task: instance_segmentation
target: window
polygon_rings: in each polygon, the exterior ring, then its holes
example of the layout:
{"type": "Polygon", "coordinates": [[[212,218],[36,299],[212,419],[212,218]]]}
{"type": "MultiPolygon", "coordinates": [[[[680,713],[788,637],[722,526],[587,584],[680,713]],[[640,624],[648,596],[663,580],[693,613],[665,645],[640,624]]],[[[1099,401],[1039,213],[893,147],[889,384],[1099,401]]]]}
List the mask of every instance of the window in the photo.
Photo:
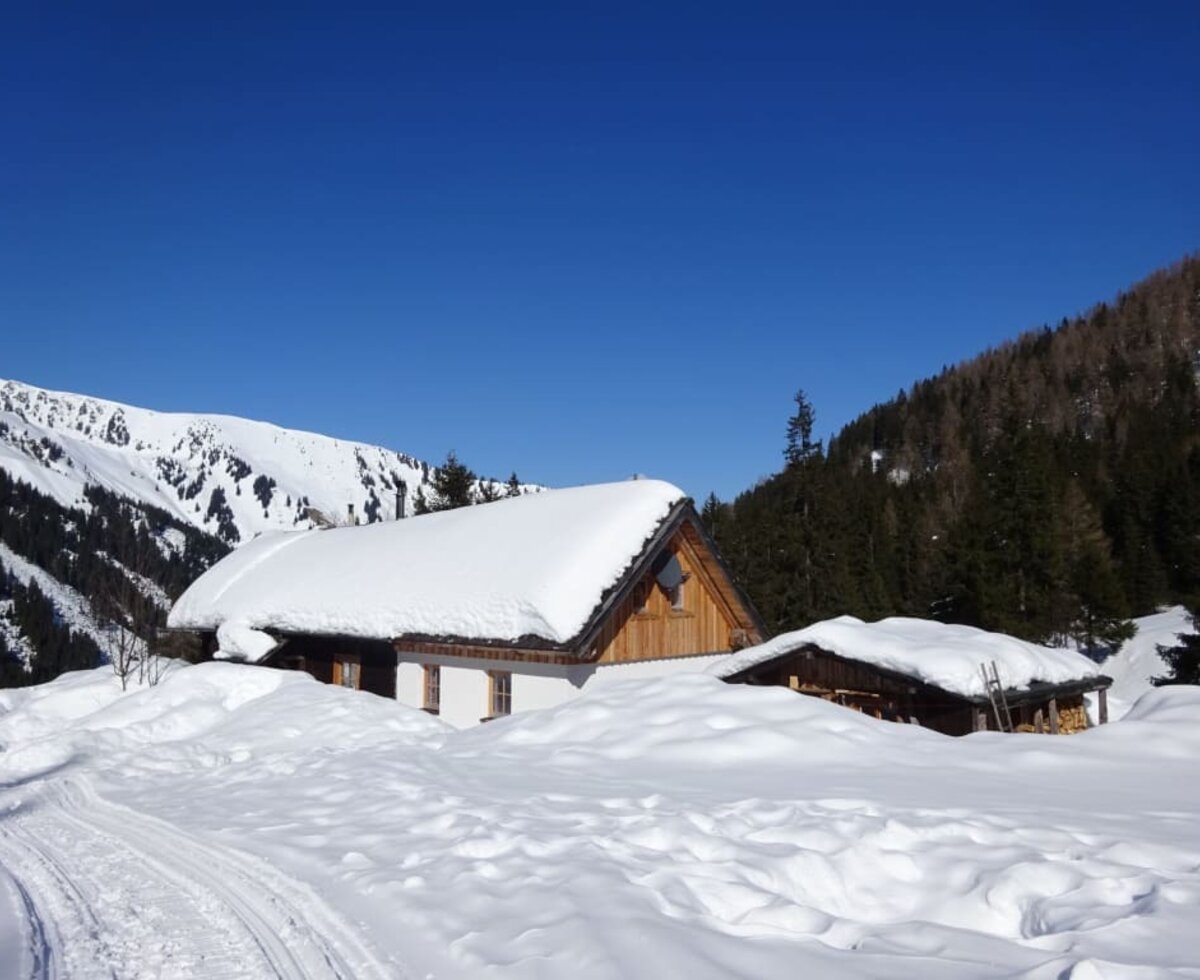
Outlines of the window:
{"type": "Polygon", "coordinates": [[[357,656],[349,655],[336,655],[333,666],[333,684],[352,689],[360,689],[361,666],[357,656]]]}
{"type": "Polygon", "coordinates": [[[512,700],[511,689],[511,673],[507,671],[490,671],[489,675],[490,681],[490,713],[492,717],[509,715],[511,711],[512,700]]]}
{"type": "Polygon", "coordinates": [[[424,665],[424,694],[423,706],[425,710],[437,714],[440,709],[440,665],[424,665]]]}
{"type": "Polygon", "coordinates": [[[686,578],[672,587],[667,592],[671,605],[672,610],[679,611],[684,610],[684,593],[686,578]]]}

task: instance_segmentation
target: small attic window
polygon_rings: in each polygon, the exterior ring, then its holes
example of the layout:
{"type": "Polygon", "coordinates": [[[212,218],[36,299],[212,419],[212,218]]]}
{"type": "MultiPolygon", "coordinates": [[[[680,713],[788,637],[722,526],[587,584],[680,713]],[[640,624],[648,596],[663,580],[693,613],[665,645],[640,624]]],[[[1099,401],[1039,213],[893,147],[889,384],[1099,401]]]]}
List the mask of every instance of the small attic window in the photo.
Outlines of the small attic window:
{"type": "Polygon", "coordinates": [[[658,585],[670,601],[673,610],[682,610],[684,606],[684,586],[690,574],[684,572],[678,558],[673,552],[665,551],[658,556],[652,567],[652,572],[658,585]]]}

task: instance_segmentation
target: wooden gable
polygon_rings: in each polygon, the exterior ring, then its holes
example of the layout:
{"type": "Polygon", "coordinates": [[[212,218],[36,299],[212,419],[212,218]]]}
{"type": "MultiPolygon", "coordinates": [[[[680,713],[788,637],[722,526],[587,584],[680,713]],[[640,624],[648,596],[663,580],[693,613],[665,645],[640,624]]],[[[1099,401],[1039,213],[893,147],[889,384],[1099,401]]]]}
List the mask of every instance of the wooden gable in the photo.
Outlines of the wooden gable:
{"type": "Polygon", "coordinates": [[[657,581],[653,567],[646,568],[597,634],[592,662],[615,663],[729,651],[762,640],[757,623],[698,529],[685,519],[657,552],[675,556],[685,578],[679,597],[671,596],[657,581]]]}

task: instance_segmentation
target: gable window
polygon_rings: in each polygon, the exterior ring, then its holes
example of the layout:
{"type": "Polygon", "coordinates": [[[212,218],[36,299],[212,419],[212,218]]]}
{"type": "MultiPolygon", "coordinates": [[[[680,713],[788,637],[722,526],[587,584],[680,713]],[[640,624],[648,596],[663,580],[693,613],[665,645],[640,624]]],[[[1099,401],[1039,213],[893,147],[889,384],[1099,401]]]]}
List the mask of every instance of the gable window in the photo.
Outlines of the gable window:
{"type": "Polygon", "coordinates": [[[684,612],[685,584],[690,577],[690,573],[684,571],[677,555],[670,551],[663,551],[657,558],[652,566],[652,572],[658,585],[667,599],[673,612],[684,612]]]}
{"type": "Polygon", "coordinates": [[[361,665],[358,657],[354,655],[339,654],[335,656],[333,667],[333,683],[346,688],[359,689],[361,685],[361,665]]]}
{"type": "Polygon", "coordinates": [[[440,711],[440,665],[424,665],[424,683],[423,706],[424,710],[436,714],[440,711]]]}
{"type": "Polygon", "coordinates": [[[511,713],[512,700],[511,685],[511,671],[489,671],[490,686],[490,717],[505,716],[511,713]]]}

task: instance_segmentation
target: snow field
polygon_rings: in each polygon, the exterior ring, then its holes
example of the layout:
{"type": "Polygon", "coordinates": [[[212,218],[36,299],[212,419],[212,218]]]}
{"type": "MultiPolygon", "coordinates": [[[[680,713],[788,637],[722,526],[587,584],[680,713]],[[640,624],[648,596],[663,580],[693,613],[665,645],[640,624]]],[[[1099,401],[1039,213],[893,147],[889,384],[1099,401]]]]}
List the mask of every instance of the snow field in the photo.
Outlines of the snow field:
{"type": "Polygon", "coordinates": [[[329,950],[335,967],[422,977],[1006,977],[1059,978],[1200,976],[1193,934],[1200,917],[1200,836],[1196,831],[1200,690],[1152,691],[1122,722],[1068,737],[980,733],[959,740],[876,720],[782,690],[730,686],[704,675],[606,683],[565,705],[458,732],[416,710],[290,674],[227,663],[175,669],[158,688],[125,695],[103,671],[72,675],[40,688],[0,694],[0,831],[47,848],[58,878],[5,835],[0,845],[0,937],[21,934],[24,964],[36,964],[41,934],[58,962],[99,948],[120,977],[135,963],[191,964],[196,976],[222,975],[198,957],[223,935],[253,964],[255,924],[281,901],[296,924],[295,949],[329,950]],[[132,894],[145,854],[161,878],[192,882],[170,915],[183,926],[170,939],[129,926],[99,894],[132,894]],[[69,902],[67,882],[97,916],[91,928],[69,902]],[[127,949],[88,945],[88,928],[127,949]],[[227,889],[198,873],[210,864],[227,889]]]}

